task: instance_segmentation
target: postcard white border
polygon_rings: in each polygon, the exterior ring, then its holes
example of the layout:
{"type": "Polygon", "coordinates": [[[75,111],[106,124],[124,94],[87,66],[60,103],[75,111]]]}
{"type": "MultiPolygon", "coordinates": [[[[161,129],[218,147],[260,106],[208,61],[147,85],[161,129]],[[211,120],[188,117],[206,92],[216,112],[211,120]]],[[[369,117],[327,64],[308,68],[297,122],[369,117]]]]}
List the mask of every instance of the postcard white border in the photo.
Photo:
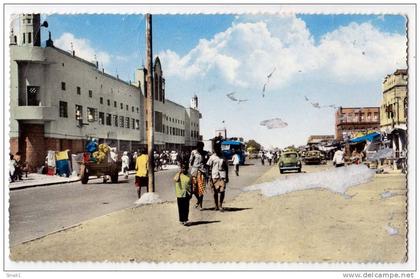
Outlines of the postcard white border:
{"type": "MultiPolygon", "coordinates": [[[[4,4],[4,20],[5,24],[2,38],[4,55],[3,70],[4,98],[1,102],[5,111],[3,144],[5,153],[3,157],[6,158],[7,150],[9,150],[8,131],[9,116],[7,112],[10,99],[8,94],[10,86],[8,68],[8,62],[10,58],[8,48],[8,23],[12,14],[36,12],[45,13],[64,13],[69,14],[92,13],[133,14],[137,13],[168,14],[214,14],[267,13],[271,14],[280,13],[336,14],[395,14],[406,15],[408,19],[408,29],[409,97],[409,119],[414,121],[409,121],[409,170],[408,181],[409,185],[408,206],[409,227],[408,236],[408,262],[403,264],[283,264],[279,263],[231,264],[170,264],[166,263],[154,264],[122,264],[62,263],[27,263],[21,264],[10,261],[8,255],[8,219],[4,221],[5,245],[5,270],[27,271],[46,270],[123,270],[127,271],[150,270],[261,270],[269,271],[273,270],[296,271],[353,271],[410,271],[416,269],[416,223],[415,216],[416,204],[415,174],[417,169],[416,160],[416,150],[414,140],[417,123],[416,114],[417,99],[416,94],[416,62],[414,57],[416,53],[416,15],[414,6],[404,5],[384,5],[378,4],[368,5],[364,4],[360,5],[356,4],[352,5],[345,4],[335,5],[305,5],[249,4],[241,5],[237,4],[207,5],[203,4],[197,5],[192,4],[184,5],[173,4],[169,5],[162,5],[149,1],[149,4],[132,4],[128,5],[102,4],[83,5],[79,4],[57,5],[59,4],[31,5],[4,4]]],[[[7,188],[3,197],[4,207],[7,211],[9,194],[7,188]]],[[[7,185],[7,176],[3,175],[3,185],[7,185]]],[[[3,164],[3,173],[5,175],[7,166],[3,164]]]]}

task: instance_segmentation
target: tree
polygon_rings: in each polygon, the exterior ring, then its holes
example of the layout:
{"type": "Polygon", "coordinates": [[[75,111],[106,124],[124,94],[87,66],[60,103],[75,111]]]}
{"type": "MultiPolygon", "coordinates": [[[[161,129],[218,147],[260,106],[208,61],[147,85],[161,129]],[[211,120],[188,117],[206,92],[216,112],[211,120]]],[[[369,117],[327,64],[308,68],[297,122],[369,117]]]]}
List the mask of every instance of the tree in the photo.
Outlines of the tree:
{"type": "Polygon", "coordinates": [[[249,140],[245,143],[246,147],[246,149],[250,148],[250,147],[257,151],[261,150],[261,145],[257,142],[255,140],[251,139],[252,140],[249,140]]]}

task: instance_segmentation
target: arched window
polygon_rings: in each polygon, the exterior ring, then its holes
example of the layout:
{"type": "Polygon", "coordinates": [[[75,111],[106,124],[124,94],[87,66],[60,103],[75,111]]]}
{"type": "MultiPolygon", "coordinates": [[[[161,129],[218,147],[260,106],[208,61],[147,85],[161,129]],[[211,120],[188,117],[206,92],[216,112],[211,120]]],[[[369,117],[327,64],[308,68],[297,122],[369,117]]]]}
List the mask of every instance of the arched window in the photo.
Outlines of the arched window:
{"type": "Polygon", "coordinates": [[[165,80],[166,79],[162,78],[162,82],[161,86],[163,87],[161,87],[162,93],[162,100],[164,104],[165,102],[165,80]]]}
{"type": "Polygon", "coordinates": [[[162,78],[163,77],[159,76],[159,80],[158,85],[159,89],[158,93],[159,91],[159,101],[163,101],[162,86],[162,78]]]}

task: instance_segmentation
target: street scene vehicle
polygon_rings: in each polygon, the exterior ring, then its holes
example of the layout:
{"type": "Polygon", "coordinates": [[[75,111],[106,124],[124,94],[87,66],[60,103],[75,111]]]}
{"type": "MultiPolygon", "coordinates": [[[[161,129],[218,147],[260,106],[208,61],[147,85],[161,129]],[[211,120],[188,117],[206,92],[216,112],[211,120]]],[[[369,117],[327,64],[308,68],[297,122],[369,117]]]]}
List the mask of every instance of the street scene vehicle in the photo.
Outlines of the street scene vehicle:
{"type": "Polygon", "coordinates": [[[222,141],[221,146],[221,148],[226,159],[228,160],[232,160],[233,155],[238,152],[240,159],[240,165],[244,165],[246,157],[245,150],[245,145],[243,142],[234,140],[225,140],[227,141],[222,141]]]}
{"type": "Polygon", "coordinates": [[[278,165],[281,174],[282,174],[287,170],[296,170],[299,172],[301,172],[302,165],[298,154],[296,151],[286,151],[281,154],[278,165]]]}
{"type": "Polygon", "coordinates": [[[89,176],[97,176],[98,178],[102,176],[105,183],[107,180],[107,176],[110,176],[112,183],[118,183],[118,174],[121,167],[121,161],[117,162],[109,162],[105,161],[100,163],[89,161],[80,162],[81,183],[86,185],[89,179],[89,176]]]}
{"type": "Polygon", "coordinates": [[[323,157],[320,151],[318,150],[310,150],[305,153],[304,162],[306,164],[321,164],[322,160],[323,162],[323,157]]]}

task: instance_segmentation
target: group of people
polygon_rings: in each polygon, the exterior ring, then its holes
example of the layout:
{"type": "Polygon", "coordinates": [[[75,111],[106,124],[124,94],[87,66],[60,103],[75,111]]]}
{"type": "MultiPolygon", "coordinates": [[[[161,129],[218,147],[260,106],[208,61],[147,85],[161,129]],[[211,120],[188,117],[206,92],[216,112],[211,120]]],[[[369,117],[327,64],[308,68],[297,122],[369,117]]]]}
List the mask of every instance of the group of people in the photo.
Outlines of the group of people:
{"type": "MultiPolygon", "coordinates": [[[[224,157],[220,145],[215,144],[214,153],[210,155],[204,148],[204,142],[198,142],[196,147],[191,153],[183,152],[177,158],[179,169],[174,178],[175,192],[177,200],[179,219],[180,223],[184,225],[188,224],[189,207],[190,199],[194,196],[196,200],[195,207],[201,210],[203,209],[203,200],[206,189],[209,185],[213,191],[213,196],[216,210],[224,211],[223,205],[225,194],[226,185],[229,181],[228,172],[228,162],[224,157]]],[[[148,187],[148,157],[147,152],[144,148],[136,159],[135,168],[136,172],[135,177],[135,186],[137,190],[138,199],[141,197],[141,187],[148,187]]]]}
{"type": "Polygon", "coordinates": [[[25,162],[22,161],[21,154],[22,153],[18,152],[14,155],[9,153],[10,158],[9,163],[9,181],[12,182],[22,180],[24,172],[27,177],[27,172],[28,170],[25,162]]]}
{"type": "Polygon", "coordinates": [[[180,223],[188,226],[189,202],[193,195],[196,197],[196,202],[195,207],[201,210],[203,209],[203,199],[206,187],[208,185],[212,188],[214,201],[216,210],[224,211],[223,204],[225,195],[226,185],[229,181],[228,172],[228,164],[226,159],[224,157],[220,145],[215,144],[214,148],[214,152],[210,157],[208,152],[204,150],[204,142],[198,142],[196,148],[191,153],[187,163],[184,159],[180,164],[180,171],[174,176],[175,186],[175,191],[177,199],[179,218],[180,223]],[[191,171],[189,172],[190,167],[191,167],[191,171]]]}
{"type": "Polygon", "coordinates": [[[159,153],[158,151],[154,151],[154,162],[155,170],[157,170],[161,169],[165,166],[169,164],[170,165],[176,165],[178,161],[178,152],[174,151],[168,152],[170,151],[166,150],[159,153]]]}
{"type": "MultiPolygon", "coordinates": [[[[155,171],[161,170],[165,166],[169,164],[172,165],[176,165],[179,159],[178,152],[174,151],[168,152],[170,151],[161,151],[163,152],[154,151],[153,153],[154,167],[155,171]]],[[[139,155],[137,151],[133,153],[129,153],[128,151],[124,151],[121,157],[122,164],[121,171],[127,179],[128,175],[128,171],[135,169],[136,162],[139,155]]],[[[147,154],[146,150],[143,151],[147,154]]]]}
{"type": "MultiPolygon", "coordinates": [[[[334,166],[337,167],[341,167],[345,165],[346,161],[346,154],[344,148],[340,147],[335,152],[332,161],[334,166]]],[[[361,164],[363,160],[364,156],[363,152],[359,152],[355,149],[351,154],[351,156],[347,158],[347,162],[353,164],[361,164]]]]}
{"type": "Polygon", "coordinates": [[[277,163],[279,159],[279,152],[277,151],[274,152],[270,151],[266,152],[262,151],[261,150],[259,156],[260,154],[261,163],[262,165],[266,165],[265,164],[266,159],[269,166],[270,166],[277,163]]]}

